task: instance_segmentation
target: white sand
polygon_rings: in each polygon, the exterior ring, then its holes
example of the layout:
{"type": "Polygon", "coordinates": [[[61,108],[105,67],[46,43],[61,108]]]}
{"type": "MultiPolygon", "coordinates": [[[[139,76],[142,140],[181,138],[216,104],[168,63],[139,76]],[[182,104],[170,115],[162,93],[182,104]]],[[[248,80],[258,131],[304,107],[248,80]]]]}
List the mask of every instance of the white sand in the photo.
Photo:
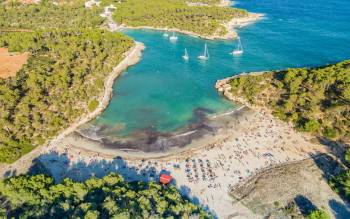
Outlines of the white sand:
{"type": "Polygon", "coordinates": [[[242,115],[239,121],[239,125],[231,128],[229,134],[221,135],[221,141],[215,144],[204,145],[199,150],[192,150],[155,159],[143,159],[132,158],[124,160],[112,159],[110,154],[82,150],[71,145],[53,145],[46,151],[66,155],[62,157],[55,155],[44,155],[40,159],[58,181],[64,177],[70,177],[78,180],[82,180],[94,175],[102,176],[110,172],[117,172],[123,175],[126,180],[155,180],[161,170],[169,171],[176,181],[177,185],[182,192],[193,198],[198,198],[199,203],[213,211],[220,218],[227,218],[233,214],[239,214],[239,218],[259,218],[239,203],[233,204],[229,194],[230,188],[260,170],[271,166],[304,159],[310,157],[310,155],[325,151],[321,145],[310,143],[308,136],[297,133],[288,125],[276,120],[268,114],[254,113],[242,115]],[[155,178],[149,178],[149,171],[152,167],[156,171],[155,178]],[[180,168],[173,167],[178,164],[180,168]],[[197,170],[195,172],[194,163],[197,170]],[[147,174],[142,177],[142,173],[147,174]]]}

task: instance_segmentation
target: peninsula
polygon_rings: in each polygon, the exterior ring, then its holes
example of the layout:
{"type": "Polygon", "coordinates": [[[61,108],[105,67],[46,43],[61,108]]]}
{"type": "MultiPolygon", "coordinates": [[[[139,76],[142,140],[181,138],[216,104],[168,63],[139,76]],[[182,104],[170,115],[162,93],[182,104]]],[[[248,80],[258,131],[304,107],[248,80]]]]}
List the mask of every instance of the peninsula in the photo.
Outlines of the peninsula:
{"type": "Polygon", "coordinates": [[[119,4],[118,4],[114,12],[113,17],[120,28],[145,29],[152,29],[178,32],[207,39],[233,39],[237,37],[237,33],[233,30],[237,27],[241,27],[258,20],[262,18],[262,14],[250,13],[246,10],[229,7],[226,0],[224,6],[218,6],[214,4],[202,5],[190,5],[184,0],[151,0],[147,1],[137,0],[128,0],[119,4]]]}
{"type": "Polygon", "coordinates": [[[265,72],[245,74],[222,80],[217,82],[216,87],[229,99],[240,102],[257,110],[269,112],[281,120],[291,123],[297,130],[310,133],[334,141],[342,142],[346,144],[350,143],[350,128],[348,119],[350,116],[350,78],[349,73],[350,65],[350,61],[349,60],[323,67],[315,68],[304,68],[288,69],[283,71],[265,72]]]}

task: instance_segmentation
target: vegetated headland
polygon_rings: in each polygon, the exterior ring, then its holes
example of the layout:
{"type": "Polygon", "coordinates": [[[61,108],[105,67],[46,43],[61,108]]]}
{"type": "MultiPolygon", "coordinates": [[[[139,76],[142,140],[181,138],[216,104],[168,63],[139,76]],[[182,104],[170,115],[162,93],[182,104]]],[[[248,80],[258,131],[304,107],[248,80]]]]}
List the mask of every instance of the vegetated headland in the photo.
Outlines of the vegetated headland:
{"type": "Polygon", "coordinates": [[[349,60],[323,67],[315,68],[297,68],[280,71],[244,74],[225,79],[217,82],[216,87],[229,99],[240,102],[253,108],[259,111],[266,111],[271,113],[278,118],[294,125],[297,130],[311,133],[317,136],[340,142],[348,145],[350,141],[350,123],[349,119],[350,115],[350,76],[349,74],[350,64],[349,60]]]}
{"type": "Polygon", "coordinates": [[[139,0],[129,0],[116,5],[113,17],[119,28],[146,29],[152,29],[178,32],[207,39],[233,39],[237,37],[237,34],[234,29],[241,27],[256,21],[262,18],[263,14],[250,13],[243,9],[228,7],[227,3],[225,7],[221,7],[214,4],[202,5],[195,5],[189,6],[187,1],[181,0],[172,1],[168,0],[150,0],[146,2],[139,0]]]}
{"type": "MultiPolygon", "coordinates": [[[[327,153],[324,158],[314,159],[316,163],[323,172],[324,178],[328,182],[330,187],[341,196],[344,200],[349,201],[350,195],[348,191],[350,171],[348,167],[350,163],[350,150],[349,150],[350,138],[350,60],[341,62],[321,67],[311,68],[296,68],[279,71],[243,74],[224,79],[217,82],[216,88],[226,96],[230,100],[242,103],[259,112],[274,116],[288,124],[300,133],[304,133],[313,138],[312,142],[319,142],[320,151],[326,149],[327,153]],[[331,163],[337,163],[330,166],[339,166],[336,168],[325,168],[331,163]],[[320,160],[323,160],[320,165],[320,160]]],[[[296,147],[302,148],[305,145],[297,144],[296,147]]],[[[342,215],[347,214],[345,209],[342,215]]],[[[326,200],[326,202],[332,202],[332,200],[326,200]]],[[[310,193],[311,197],[315,194],[310,193]]],[[[335,195],[329,195],[330,198],[335,195]]],[[[262,209],[259,206],[253,206],[262,209]]],[[[347,206],[344,202],[342,205],[347,206]]]]}

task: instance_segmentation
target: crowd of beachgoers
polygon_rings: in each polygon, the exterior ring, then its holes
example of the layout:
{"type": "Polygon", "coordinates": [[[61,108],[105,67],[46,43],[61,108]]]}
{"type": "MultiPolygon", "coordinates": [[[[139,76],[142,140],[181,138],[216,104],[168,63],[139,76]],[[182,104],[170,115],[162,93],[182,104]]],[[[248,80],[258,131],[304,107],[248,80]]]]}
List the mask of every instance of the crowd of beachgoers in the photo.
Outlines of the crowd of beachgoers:
{"type": "Polygon", "coordinates": [[[217,133],[221,140],[214,144],[210,143],[198,149],[162,157],[146,159],[142,158],[117,156],[113,158],[107,154],[96,151],[81,150],[73,145],[52,145],[44,150],[39,158],[40,162],[57,181],[67,177],[77,180],[83,180],[93,176],[100,177],[112,172],[119,172],[127,181],[139,180],[148,181],[152,180],[157,181],[160,173],[167,173],[174,177],[173,182],[183,193],[214,212],[221,218],[237,212],[246,212],[243,206],[232,208],[232,200],[228,192],[238,183],[266,168],[292,161],[302,160],[323,151],[320,145],[311,143],[309,137],[296,132],[289,125],[275,119],[270,115],[252,111],[248,111],[238,117],[236,123],[231,128],[223,133],[217,133]]]}

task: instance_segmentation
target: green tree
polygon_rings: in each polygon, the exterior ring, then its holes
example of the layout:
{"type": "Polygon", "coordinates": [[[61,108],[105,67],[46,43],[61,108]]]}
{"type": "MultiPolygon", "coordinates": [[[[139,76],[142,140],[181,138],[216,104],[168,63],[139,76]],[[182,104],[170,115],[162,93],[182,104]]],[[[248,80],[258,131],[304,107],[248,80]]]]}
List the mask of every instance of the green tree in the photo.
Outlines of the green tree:
{"type": "Polygon", "coordinates": [[[60,183],[54,184],[52,178],[44,175],[33,175],[35,176],[24,175],[13,177],[0,182],[0,194],[4,202],[9,203],[4,212],[10,218],[20,214],[22,218],[128,218],[166,218],[170,217],[183,218],[187,218],[193,215],[198,215],[202,218],[212,218],[202,208],[192,203],[180,194],[175,187],[171,186],[167,187],[163,187],[156,183],[152,182],[148,183],[142,182],[125,182],[122,177],[116,174],[111,174],[101,178],[91,178],[83,182],[75,182],[69,179],[65,179],[60,183]]]}
{"type": "Polygon", "coordinates": [[[88,110],[91,112],[92,112],[98,107],[99,103],[95,98],[94,100],[90,101],[88,106],[88,110]]]}
{"type": "Polygon", "coordinates": [[[320,210],[315,210],[311,212],[307,217],[306,215],[306,219],[330,219],[329,215],[323,210],[322,210],[318,209],[320,210]]]}
{"type": "Polygon", "coordinates": [[[345,160],[349,165],[350,163],[350,149],[347,149],[345,155],[345,160]]]}
{"type": "Polygon", "coordinates": [[[308,120],[308,121],[304,123],[303,130],[309,132],[314,132],[318,130],[319,130],[320,126],[319,122],[318,121],[314,119],[312,119],[308,120]]]}

